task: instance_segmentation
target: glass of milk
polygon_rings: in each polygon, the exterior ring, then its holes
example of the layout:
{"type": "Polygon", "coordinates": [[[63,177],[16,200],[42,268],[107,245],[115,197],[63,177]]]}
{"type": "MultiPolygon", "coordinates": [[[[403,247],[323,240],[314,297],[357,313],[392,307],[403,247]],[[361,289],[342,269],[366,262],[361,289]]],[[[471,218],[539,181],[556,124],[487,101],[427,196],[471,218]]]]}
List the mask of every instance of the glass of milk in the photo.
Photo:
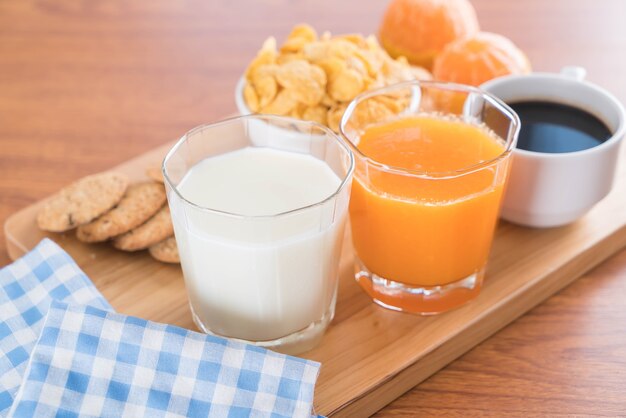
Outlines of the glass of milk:
{"type": "Polygon", "coordinates": [[[204,332],[237,339],[291,354],[303,352],[317,345],[334,314],[340,258],[354,163],[350,150],[330,129],[316,123],[276,116],[248,115],[198,127],[185,134],[169,152],[163,161],[163,171],[182,268],[194,321],[204,332]]]}

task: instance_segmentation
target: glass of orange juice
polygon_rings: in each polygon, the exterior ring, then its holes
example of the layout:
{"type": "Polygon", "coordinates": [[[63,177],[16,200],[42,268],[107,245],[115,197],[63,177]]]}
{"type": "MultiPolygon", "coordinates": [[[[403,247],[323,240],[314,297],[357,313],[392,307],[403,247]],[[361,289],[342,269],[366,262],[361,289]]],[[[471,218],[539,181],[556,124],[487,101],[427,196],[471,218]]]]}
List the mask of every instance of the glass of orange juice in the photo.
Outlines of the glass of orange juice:
{"type": "Polygon", "coordinates": [[[356,279],[376,303],[390,309],[423,314],[437,314],[456,307],[476,297],[480,291],[498,217],[499,210],[520,125],[519,118],[509,107],[498,99],[473,87],[443,83],[414,81],[370,91],[356,98],[347,108],[340,125],[340,130],[355,154],[355,167],[350,206],[350,220],[356,259],[355,263],[356,279]]]}

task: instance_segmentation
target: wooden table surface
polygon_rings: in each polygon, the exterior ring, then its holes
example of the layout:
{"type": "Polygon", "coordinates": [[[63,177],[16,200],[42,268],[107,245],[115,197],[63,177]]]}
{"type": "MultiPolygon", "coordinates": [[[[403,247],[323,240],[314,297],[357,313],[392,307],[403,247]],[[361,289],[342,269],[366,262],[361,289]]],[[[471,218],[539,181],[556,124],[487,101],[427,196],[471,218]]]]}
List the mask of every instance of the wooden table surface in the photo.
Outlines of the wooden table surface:
{"type": "MultiPolygon", "coordinates": [[[[226,1],[110,0],[0,0],[0,223],[11,213],[53,192],[74,179],[107,168],[176,137],[195,125],[215,120],[235,111],[233,96],[235,82],[266,36],[283,37],[296,22],[309,22],[322,31],[375,33],[385,2],[350,0],[230,0],[226,1]]],[[[379,412],[377,417],[424,416],[626,416],[626,251],[622,251],[568,288],[542,304],[379,412]]],[[[506,34],[528,53],[536,71],[558,71],[561,66],[575,64],[587,67],[589,79],[611,90],[621,101],[626,101],[626,0],[529,0],[517,2],[473,0],[483,29],[506,34]]],[[[0,266],[10,262],[0,237],[0,266]]]]}

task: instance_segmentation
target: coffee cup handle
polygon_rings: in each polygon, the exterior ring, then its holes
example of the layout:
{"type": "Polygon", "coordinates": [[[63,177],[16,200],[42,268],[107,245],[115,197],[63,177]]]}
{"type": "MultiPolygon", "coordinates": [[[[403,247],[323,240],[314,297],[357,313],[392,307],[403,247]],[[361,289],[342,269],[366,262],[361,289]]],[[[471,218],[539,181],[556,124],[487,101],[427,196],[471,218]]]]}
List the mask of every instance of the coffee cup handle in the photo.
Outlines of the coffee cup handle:
{"type": "Polygon", "coordinates": [[[565,77],[573,79],[577,81],[581,81],[585,79],[586,75],[586,69],[582,67],[578,66],[566,66],[561,68],[560,74],[565,77]]]}

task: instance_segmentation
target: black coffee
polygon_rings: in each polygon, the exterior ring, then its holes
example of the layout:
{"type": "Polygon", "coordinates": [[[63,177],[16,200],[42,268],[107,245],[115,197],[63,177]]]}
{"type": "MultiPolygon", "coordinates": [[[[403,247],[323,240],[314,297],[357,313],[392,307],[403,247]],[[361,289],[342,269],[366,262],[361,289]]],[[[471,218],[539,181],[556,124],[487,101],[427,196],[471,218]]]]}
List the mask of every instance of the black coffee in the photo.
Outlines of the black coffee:
{"type": "Polygon", "coordinates": [[[517,147],[524,150],[548,153],[563,153],[583,150],[597,146],[611,137],[611,132],[597,117],[578,108],[566,105],[539,101],[528,101],[509,104],[519,116],[521,121],[521,127],[517,147]]]}

